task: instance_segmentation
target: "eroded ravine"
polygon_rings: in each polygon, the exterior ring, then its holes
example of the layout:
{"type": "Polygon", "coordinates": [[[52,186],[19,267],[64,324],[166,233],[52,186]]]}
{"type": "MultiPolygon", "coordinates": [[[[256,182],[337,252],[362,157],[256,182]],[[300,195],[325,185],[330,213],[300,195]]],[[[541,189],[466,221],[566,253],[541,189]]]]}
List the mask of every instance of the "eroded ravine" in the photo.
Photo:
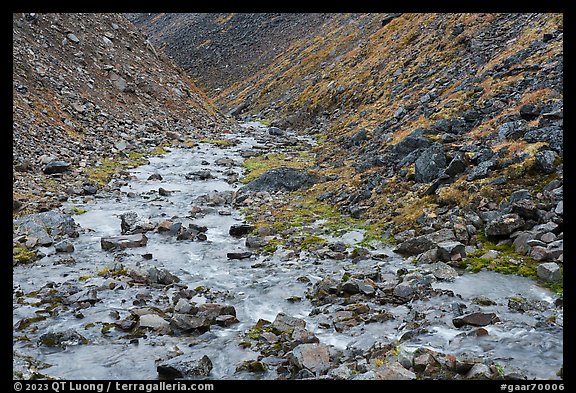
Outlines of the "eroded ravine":
{"type": "MultiPolygon", "coordinates": [[[[281,248],[272,256],[252,256],[246,259],[228,259],[227,253],[247,251],[244,238],[231,236],[228,228],[243,221],[243,214],[229,202],[238,186],[224,181],[232,172],[241,173],[242,151],[257,144],[255,136],[230,135],[240,143],[224,148],[217,144],[203,143],[193,149],[175,148],[165,155],[151,158],[148,164],[132,170],[133,177],[115,193],[99,195],[92,203],[71,202],[66,208],[74,206],[88,211],[73,218],[81,226],[79,238],[71,239],[75,251],[70,254],[55,253],[52,246],[44,250],[48,255],[31,265],[17,265],[13,269],[15,349],[51,366],[40,370],[43,375],[69,379],[158,379],[156,360],[182,355],[207,355],[213,364],[209,379],[278,378],[274,361],[281,365],[289,351],[280,352],[275,356],[263,356],[255,344],[248,348],[246,334],[260,319],[274,321],[279,313],[305,320],[307,330],[330,348],[331,368],[356,361],[355,375],[363,375],[370,369],[358,364],[358,357],[387,345],[396,346],[395,353],[406,353],[425,348],[452,355],[487,359],[511,372],[516,370],[529,378],[554,379],[562,364],[562,310],[551,306],[556,297],[527,278],[488,272],[467,273],[450,280],[439,280],[425,267],[417,266],[393,253],[389,247],[373,250],[372,257],[358,261],[313,258],[312,254],[302,253],[298,258],[285,258],[281,248]],[[212,303],[233,305],[239,322],[221,326],[214,324],[203,334],[164,334],[158,329],[145,329],[145,335],[135,335],[117,328],[116,322],[129,319],[136,309],[153,311],[167,322],[174,311],[175,297],[183,288],[193,292],[188,300],[193,304],[212,303]],[[339,281],[345,273],[352,277],[369,277],[374,272],[382,293],[398,284],[399,268],[407,282],[411,280],[426,288],[427,295],[401,304],[387,302],[376,296],[357,297],[361,302],[312,302],[307,297],[321,281],[330,278],[339,281]],[[168,233],[146,232],[147,246],[116,251],[103,251],[100,241],[102,237],[121,235],[120,214],[135,212],[139,217],[156,224],[166,220],[206,227],[207,240],[178,240],[168,233]],[[485,335],[469,334],[471,330],[456,328],[451,321],[461,314],[476,312],[497,314],[498,321],[484,326],[485,335]],[[134,283],[129,272],[152,268],[174,274],[180,282],[134,283]],[[67,331],[71,328],[86,339],[85,343],[69,340],[60,347],[40,343],[46,333],[67,331]],[[337,320],[348,312],[350,304],[364,304],[368,309],[365,322],[346,325],[347,319],[337,320]],[[236,371],[242,362],[267,357],[267,372],[236,371]],[[63,293],[85,293],[85,301],[58,302],[63,293]],[[25,326],[20,321],[39,315],[47,317],[25,326]],[[218,159],[232,159],[225,165],[217,165],[218,159]],[[517,299],[525,308],[509,306],[517,299]],[[162,180],[148,180],[152,174],[159,174],[162,180]],[[194,215],[190,211],[194,205],[202,209],[194,215]],[[208,171],[211,176],[198,176],[200,171],[208,171]],[[45,300],[51,295],[56,297],[51,303],[45,300]],[[158,195],[159,187],[169,192],[158,195]]],[[[362,236],[352,233],[344,239],[350,243],[362,236]]]]}

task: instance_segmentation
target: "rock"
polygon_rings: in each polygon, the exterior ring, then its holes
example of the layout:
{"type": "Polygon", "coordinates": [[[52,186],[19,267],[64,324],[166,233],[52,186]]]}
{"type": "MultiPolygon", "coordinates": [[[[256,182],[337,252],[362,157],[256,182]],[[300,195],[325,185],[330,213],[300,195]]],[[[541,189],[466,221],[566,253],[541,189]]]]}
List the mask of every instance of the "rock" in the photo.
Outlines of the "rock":
{"type": "Polygon", "coordinates": [[[477,326],[484,326],[495,323],[500,321],[500,320],[495,313],[487,313],[477,312],[458,317],[453,319],[452,321],[455,327],[459,328],[466,325],[477,326]]]}
{"type": "Polygon", "coordinates": [[[247,251],[245,252],[233,252],[227,253],[227,258],[230,259],[236,259],[238,260],[250,258],[252,256],[252,252],[247,251]]]}
{"type": "Polygon", "coordinates": [[[193,303],[186,299],[182,298],[180,298],[174,307],[174,311],[177,313],[184,314],[196,314],[198,311],[198,307],[193,303]]]}
{"type": "Polygon", "coordinates": [[[400,119],[408,113],[408,112],[405,108],[401,106],[395,112],[393,116],[394,118],[398,120],[400,119]]]}
{"type": "Polygon", "coordinates": [[[161,377],[170,379],[177,378],[189,378],[195,376],[206,376],[210,375],[213,365],[209,357],[205,355],[200,358],[187,355],[181,355],[158,364],[157,371],[161,377]]]}
{"type": "Polygon", "coordinates": [[[358,280],[352,279],[350,279],[342,284],[341,286],[341,290],[346,293],[352,295],[360,292],[358,280]]]}
{"type": "Polygon", "coordinates": [[[400,363],[396,362],[389,363],[391,364],[386,364],[374,370],[375,374],[375,379],[380,380],[413,380],[417,378],[416,374],[412,371],[405,369],[400,363]]]}
{"type": "Polygon", "coordinates": [[[467,181],[471,181],[488,177],[489,173],[489,172],[495,165],[495,161],[491,160],[487,161],[484,161],[472,169],[472,170],[467,177],[467,181]]]}
{"type": "Polygon", "coordinates": [[[423,149],[429,147],[431,144],[430,140],[424,137],[423,136],[423,129],[419,128],[395,145],[393,147],[393,152],[400,157],[405,157],[409,154],[419,149],[423,149]]]}
{"type": "Polygon", "coordinates": [[[301,189],[306,189],[319,182],[323,181],[324,177],[301,169],[285,168],[279,168],[270,170],[264,173],[258,178],[239,189],[240,192],[252,190],[250,191],[293,191],[301,189]]]}
{"type": "Polygon", "coordinates": [[[343,364],[338,367],[330,370],[327,375],[332,379],[335,380],[347,380],[351,378],[353,374],[349,367],[343,364]]]}
{"type": "Polygon", "coordinates": [[[423,235],[404,241],[393,251],[399,254],[406,256],[416,255],[424,252],[434,247],[436,244],[425,235],[423,235]]]}
{"type": "Polygon", "coordinates": [[[56,210],[46,212],[36,213],[14,220],[14,224],[18,227],[14,232],[14,236],[25,235],[30,238],[36,238],[39,245],[44,246],[52,245],[53,241],[66,235],[70,237],[78,237],[77,225],[71,215],[62,213],[56,210]]]}
{"type": "Polygon", "coordinates": [[[414,289],[410,284],[406,283],[401,283],[397,285],[396,285],[393,291],[393,295],[404,299],[408,299],[412,297],[414,293],[414,289]]]}
{"type": "Polygon", "coordinates": [[[170,196],[172,193],[172,191],[169,191],[161,187],[158,190],[159,195],[162,196],[170,196]]]}
{"type": "Polygon", "coordinates": [[[76,35],[72,33],[68,33],[67,35],[67,39],[74,43],[79,43],[80,41],[76,35]]]}
{"type": "Polygon", "coordinates": [[[220,315],[216,317],[215,322],[218,326],[226,327],[236,323],[239,323],[239,320],[233,315],[220,315]]]}
{"type": "Polygon", "coordinates": [[[351,138],[348,144],[350,146],[360,146],[364,141],[368,140],[366,130],[363,128],[354,134],[351,138]]]}
{"type": "Polygon", "coordinates": [[[560,200],[554,210],[555,213],[561,216],[563,215],[563,200],[560,200]]]}
{"type": "Polygon", "coordinates": [[[43,173],[46,174],[50,174],[61,173],[66,171],[69,170],[71,164],[64,161],[50,161],[43,169],[43,173]]]}
{"type": "Polygon", "coordinates": [[[477,363],[472,366],[472,367],[466,374],[466,378],[469,379],[490,379],[492,374],[489,367],[486,365],[482,363],[477,363]]]}
{"type": "Polygon", "coordinates": [[[122,214],[118,217],[121,219],[121,233],[124,235],[143,233],[150,231],[154,229],[154,225],[150,222],[139,218],[136,212],[131,211],[122,214]]]}
{"type": "Polygon", "coordinates": [[[291,335],[296,327],[305,328],[307,323],[302,319],[297,318],[289,316],[284,313],[279,313],[276,317],[272,324],[272,327],[282,333],[286,333],[291,335]]]}
{"type": "Polygon", "coordinates": [[[388,14],[382,18],[381,22],[381,26],[384,27],[394,19],[402,15],[402,13],[390,13],[388,14]]]}
{"type": "Polygon", "coordinates": [[[507,236],[523,226],[524,225],[524,221],[518,214],[512,213],[510,214],[506,214],[496,218],[490,222],[488,222],[485,228],[485,232],[486,236],[507,236]]]}
{"type": "Polygon", "coordinates": [[[175,313],[170,320],[169,324],[175,331],[179,331],[185,333],[203,333],[210,330],[211,321],[210,318],[204,316],[196,315],[183,314],[175,313]]]}
{"type": "Polygon", "coordinates": [[[532,199],[532,197],[530,191],[525,189],[521,189],[513,192],[510,197],[510,204],[523,200],[528,200],[532,199]]]}
{"type": "Polygon", "coordinates": [[[88,344],[88,340],[80,334],[74,329],[69,329],[62,332],[53,332],[42,334],[39,339],[39,344],[44,346],[51,347],[65,348],[68,346],[86,344],[88,344]]]}
{"type": "Polygon", "coordinates": [[[284,131],[281,129],[277,127],[269,127],[268,129],[268,133],[269,135],[278,136],[284,136],[284,131]]]}
{"type": "Polygon", "coordinates": [[[251,248],[258,248],[266,246],[269,242],[263,238],[259,236],[247,236],[245,243],[246,247],[251,248]]]}
{"type": "Polygon", "coordinates": [[[441,262],[437,262],[432,264],[427,267],[438,280],[452,280],[459,276],[455,269],[445,263],[441,262]]]}
{"type": "Polygon", "coordinates": [[[249,106],[249,103],[245,101],[244,101],[234,108],[229,112],[229,115],[234,117],[238,116],[241,112],[249,106]]]}
{"type": "Polygon", "coordinates": [[[450,162],[444,172],[446,174],[451,177],[455,177],[457,175],[461,173],[464,173],[467,167],[466,163],[463,159],[461,155],[457,156],[455,156],[450,162]]]}
{"type": "Polygon", "coordinates": [[[74,251],[74,245],[68,240],[64,240],[54,245],[56,252],[61,252],[70,253],[74,251]]]}
{"type": "MultiPolygon", "coordinates": [[[[550,254],[548,249],[545,247],[545,243],[542,242],[542,245],[533,245],[529,253],[529,256],[533,259],[537,261],[544,261],[553,259],[550,254]]],[[[532,240],[533,243],[536,240],[532,240]]]]}
{"type": "Polygon", "coordinates": [[[69,304],[80,303],[89,303],[93,305],[99,300],[97,296],[97,290],[93,288],[91,289],[87,289],[76,293],[67,297],[65,302],[69,304]]]}
{"type": "Polygon", "coordinates": [[[103,250],[109,251],[115,249],[123,249],[130,248],[143,247],[147,245],[147,237],[142,233],[137,233],[139,234],[121,236],[109,237],[105,237],[101,238],[101,246],[103,250]]]}
{"type": "Polygon", "coordinates": [[[546,174],[552,174],[555,170],[555,166],[554,164],[558,155],[554,151],[550,150],[544,150],[538,152],[535,157],[536,161],[536,166],[546,174]]]}
{"type": "Polygon", "coordinates": [[[161,180],[159,181],[163,180],[163,177],[159,174],[157,173],[155,173],[151,175],[146,179],[149,180],[161,180]]]}
{"type": "Polygon", "coordinates": [[[317,343],[305,343],[297,346],[293,349],[289,359],[290,363],[298,369],[307,369],[318,376],[325,373],[331,366],[329,349],[326,345],[317,343]]]}
{"type": "Polygon", "coordinates": [[[154,266],[150,267],[141,267],[130,270],[129,275],[136,283],[156,284],[169,285],[175,283],[180,282],[180,279],[176,276],[172,274],[166,269],[159,269],[154,266]]]}
{"type": "Polygon", "coordinates": [[[457,241],[445,241],[437,244],[438,249],[437,254],[439,259],[445,262],[448,262],[456,260],[460,260],[466,256],[465,247],[463,244],[457,241]]]}
{"type": "Polygon", "coordinates": [[[519,112],[522,119],[529,121],[533,120],[540,116],[540,108],[535,105],[531,104],[526,104],[521,107],[519,112]]]}
{"type": "Polygon", "coordinates": [[[244,236],[252,232],[255,228],[255,226],[248,224],[238,224],[236,225],[232,225],[229,230],[229,233],[231,236],[240,237],[244,236]]]}
{"type": "Polygon", "coordinates": [[[163,318],[156,314],[146,314],[139,317],[139,326],[142,327],[149,328],[163,334],[168,333],[170,329],[170,323],[163,318]]]}
{"type": "Polygon", "coordinates": [[[558,282],[562,280],[562,275],[560,270],[560,266],[554,262],[547,263],[543,263],[537,266],[537,276],[545,281],[552,282],[558,282]]]}
{"type": "Polygon", "coordinates": [[[443,145],[439,143],[435,142],[431,146],[424,150],[415,163],[415,178],[416,182],[423,183],[429,182],[438,177],[440,173],[446,166],[446,162],[443,145]]]}
{"type": "Polygon", "coordinates": [[[246,371],[254,373],[258,373],[267,371],[268,368],[265,363],[262,362],[257,360],[246,360],[240,365],[236,368],[236,371],[246,371]]]}

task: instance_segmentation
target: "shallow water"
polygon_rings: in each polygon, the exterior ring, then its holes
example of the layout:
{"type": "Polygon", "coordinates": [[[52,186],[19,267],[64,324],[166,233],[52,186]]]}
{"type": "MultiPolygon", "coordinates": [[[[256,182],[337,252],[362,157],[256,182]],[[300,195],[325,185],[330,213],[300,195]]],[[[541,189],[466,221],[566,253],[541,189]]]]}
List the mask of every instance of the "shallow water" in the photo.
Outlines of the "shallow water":
{"type": "MultiPolygon", "coordinates": [[[[104,336],[100,331],[103,323],[114,323],[109,311],[116,310],[123,317],[128,315],[134,299],[146,289],[138,286],[119,288],[98,292],[99,302],[83,311],[84,319],[75,318],[70,310],[36,324],[38,331],[27,335],[33,338],[50,331],[60,331],[73,328],[90,340],[90,344],[69,346],[64,350],[55,350],[15,341],[14,347],[53,366],[41,372],[65,379],[157,379],[155,360],[176,351],[209,355],[214,365],[210,378],[275,378],[273,371],[262,375],[234,372],[237,365],[246,359],[256,359],[258,353],[239,347],[243,334],[261,318],[273,321],[279,312],[305,319],[309,330],[313,331],[322,342],[342,350],[349,348],[367,349],[376,342],[392,342],[403,334],[402,320],[412,310],[417,310],[426,316],[429,332],[403,342],[401,346],[410,351],[422,346],[444,352],[457,354],[465,352],[497,359],[506,368],[516,368],[534,378],[553,380],[562,363],[563,341],[561,323],[553,326],[538,324],[548,316],[545,312],[522,314],[508,310],[507,299],[517,295],[550,303],[554,301],[554,295],[525,278],[486,272],[462,275],[452,282],[436,282],[433,287],[453,291],[463,299],[442,296],[397,307],[386,306],[397,319],[381,323],[364,324],[342,333],[319,327],[317,317],[308,315],[314,307],[304,295],[313,283],[327,276],[341,277],[350,266],[350,261],[314,260],[306,256],[285,262],[280,256],[253,257],[248,260],[228,260],[225,253],[245,250],[244,240],[228,235],[229,226],[242,222],[241,212],[221,205],[205,216],[191,219],[195,224],[208,226],[208,242],[177,241],[173,236],[148,232],[148,246],[141,248],[127,249],[120,261],[126,266],[141,264],[164,268],[179,277],[188,288],[207,287],[217,297],[216,302],[234,305],[239,323],[223,329],[214,325],[210,331],[198,337],[149,336],[133,345],[113,328],[104,336]],[[468,311],[496,312],[503,322],[485,327],[489,334],[485,337],[460,337],[461,331],[451,325],[453,301],[467,303],[468,311]],[[478,306],[471,303],[472,298],[481,295],[496,301],[494,306],[478,306]],[[303,301],[291,303],[285,300],[293,296],[301,296],[303,301]],[[153,259],[145,262],[141,256],[151,252],[153,259]],[[310,283],[297,281],[300,276],[309,277],[310,283]],[[228,210],[232,215],[219,215],[217,210],[228,210]],[[95,327],[85,328],[91,322],[95,327]]],[[[229,168],[214,165],[217,158],[228,157],[241,163],[240,150],[255,145],[254,138],[238,136],[241,144],[225,150],[205,143],[195,149],[174,149],[165,155],[151,158],[150,163],[130,171],[135,177],[115,196],[100,195],[92,204],[72,203],[89,211],[73,218],[84,229],[79,238],[74,240],[76,263],[70,266],[53,264],[62,257],[58,254],[49,255],[31,266],[16,266],[13,273],[14,285],[27,293],[38,289],[48,282],[73,284],[88,288],[106,284],[106,279],[95,275],[99,270],[117,263],[114,253],[102,251],[100,237],[120,234],[120,214],[133,210],[141,217],[157,222],[174,217],[187,218],[198,196],[213,192],[232,191],[236,188],[225,182],[223,173],[229,168]],[[184,178],[187,173],[208,168],[218,178],[209,180],[191,180],[184,178]],[[156,191],[160,187],[174,192],[168,197],[159,197],[156,191]],[[164,180],[147,180],[152,173],[159,173],[164,180]],[[83,282],[78,280],[82,275],[93,277],[83,282]],[[137,196],[128,198],[129,191],[137,196]]],[[[413,270],[415,266],[384,248],[377,251],[393,256],[383,261],[361,261],[368,266],[379,266],[383,273],[393,274],[401,267],[413,270]]],[[[14,304],[13,323],[35,314],[36,306],[14,304]]],[[[173,289],[149,291],[154,300],[169,307],[173,289]]],[[[362,239],[360,232],[352,232],[339,239],[351,244],[362,239]]],[[[200,295],[192,300],[199,303],[210,301],[200,295]]]]}

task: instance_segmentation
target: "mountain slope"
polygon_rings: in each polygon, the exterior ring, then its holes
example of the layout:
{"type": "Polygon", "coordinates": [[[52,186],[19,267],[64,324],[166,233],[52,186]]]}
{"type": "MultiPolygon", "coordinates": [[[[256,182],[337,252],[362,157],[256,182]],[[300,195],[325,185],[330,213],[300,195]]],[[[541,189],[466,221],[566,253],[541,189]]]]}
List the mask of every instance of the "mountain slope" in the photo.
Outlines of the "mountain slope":
{"type": "Polygon", "coordinates": [[[31,211],[48,209],[73,194],[93,194],[95,187],[102,187],[113,171],[140,162],[144,153],[172,139],[176,140],[199,130],[214,131],[229,124],[212,103],[175,64],[155,48],[120,14],[18,14],[13,14],[13,168],[14,206],[20,214],[31,211]],[[70,167],[53,165],[51,169],[46,169],[47,163],[62,161],[70,167]]]}

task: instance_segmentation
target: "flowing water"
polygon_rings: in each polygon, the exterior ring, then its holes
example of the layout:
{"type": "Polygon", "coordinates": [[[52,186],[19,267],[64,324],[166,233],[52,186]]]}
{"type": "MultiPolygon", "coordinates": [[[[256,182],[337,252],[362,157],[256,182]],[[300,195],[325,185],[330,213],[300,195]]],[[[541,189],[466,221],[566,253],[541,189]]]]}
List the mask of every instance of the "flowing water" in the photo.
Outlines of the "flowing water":
{"type": "MultiPolygon", "coordinates": [[[[64,349],[49,348],[20,340],[14,342],[15,348],[52,366],[41,371],[48,375],[68,379],[157,379],[155,360],[174,352],[207,354],[215,365],[209,378],[275,378],[273,371],[262,375],[234,372],[243,360],[256,359],[258,353],[239,346],[245,332],[261,318],[273,321],[279,312],[307,320],[307,329],[315,333],[322,343],[341,349],[368,350],[375,342],[390,342],[399,338],[405,331],[403,319],[416,310],[429,321],[427,332],[401,342],[407,352],[423,347],[454,354],[469,353],[476,356],[489,357],[505,367],[516,368],[532,378],[554,379],[563,362],[562,315],[548,310],[522,313],[511,311],[506,304],[510,298],[520,296],[547,305],[554,301],[554,295],[525,278],[488,272],[462,275],[451,282],[436,282],[432,285],[438,289],[451,290],[462,298],[440,296],[399,306],[385,306],[396,317],[389,321],[356,326],[342,333],[322,327],[317,315],[309,315],[314,307],[304,296],[312,284],[327,276],[339,277],[350,268],[350,260],[316,260],[309,256],[293,259],[283,258],[281,249],[273,256],[252,257],[246,260],[228,260],[226,253],[246,250],[244,240],[228,235],[229,226],[243,222],[242,213],[229,206],[216,206],[211,213],[190,219],[196,224],[208,227],[208,241],[177,241],[174,236],[149,231],[147,247],[127,249],[122,254],[101,250],[100,237],[120,235],[120,214],[133,210],[141,217],[157,222],[174,217],[185,218],[199,196],[215,192],[234,191],[237,187],[224,182],[226,168],[215,165],[215,160],[225,157],[241,162],[240,151],[256,144],[255,138],[236,135],[241,144],[225,149],[208,143],[192,149],[175,148],[165,155],[151,158],[148,164],[132,170],[133,178],[115,194],[103,194],[90,203],[70,202],[74,206],[85,208],[89,212],[73,217],[82,229],[79,238],[73,240],[75,251],[71,254],[76,262],[71,264],[58,263],[62,257],[49,248],[44,250],[48,255],[32,265],[18,265],[13,270],[14,287],[28,294],[51,282],[56,286],[69,284],[89,288],[99,288],[109,284],[110,278],[100,277],[97,272],[121,262],[124,266],[151,265],[166,269],[181,279],[180,284],[190,288],[207,287],[209,292],[200,291],[193,300],[198,303],[217,301],[235,306],[239,323],[226,327],[212,326],[210,331],[198,337],[158,335],[150,333],[147,338],[132,342],[121,332],[111,329],[104,334],[100,331],[104,324],[114,322],[111,311],[116,311],[125,318],[137,297],[147,296],[154,302],[168,307],[176,288],[152,289],[141,286],[118,285],[112,289],[98,291],[98,302],[83,311],[84,318],[77,318],[71,309],[35,324],[36,331],[25,331],[32,343],[43,333],[75,329],[90,341],[87,345],[69,345],[64,349]],[[470,311],[495,312],[503,322],[485,327],[489,334],[483,337],[466,336],[451,324],[453,302],[465,303],[470,311]],[[186,173],[209,169],[216,178],[205,180],[186,179],[186,173]],[[479,307],[471,301],[478,296],[487,296],[497,304],[479,307]],[[157,192],[159,186],[172,192],[170,196],[160,197],[157,192]],[[160,173],[162,180],[147,180],[152,173],[160,173]],[[299,303],[286,301],[293,296],[301,296],[299,303]],[[556,324],[543,323],[550,317],[556,317],[556,324]],[[141,254],[152,253],[152,260],[144,260],[141,254]]],[[[390,256],[382,260],[371,259],[359,262],[357,267],[380,268],[382,274],[394,275],[399,268],[416,269],[414,265],[396,255],[387,247],[376,251],[390,256]]],[[[25,304],[13,304],[13,324],[41,309],[30,297],[25,304]]],[[[362,239],[361,232],[351,232],[343,238],[348,244],[362,239]]]]}

